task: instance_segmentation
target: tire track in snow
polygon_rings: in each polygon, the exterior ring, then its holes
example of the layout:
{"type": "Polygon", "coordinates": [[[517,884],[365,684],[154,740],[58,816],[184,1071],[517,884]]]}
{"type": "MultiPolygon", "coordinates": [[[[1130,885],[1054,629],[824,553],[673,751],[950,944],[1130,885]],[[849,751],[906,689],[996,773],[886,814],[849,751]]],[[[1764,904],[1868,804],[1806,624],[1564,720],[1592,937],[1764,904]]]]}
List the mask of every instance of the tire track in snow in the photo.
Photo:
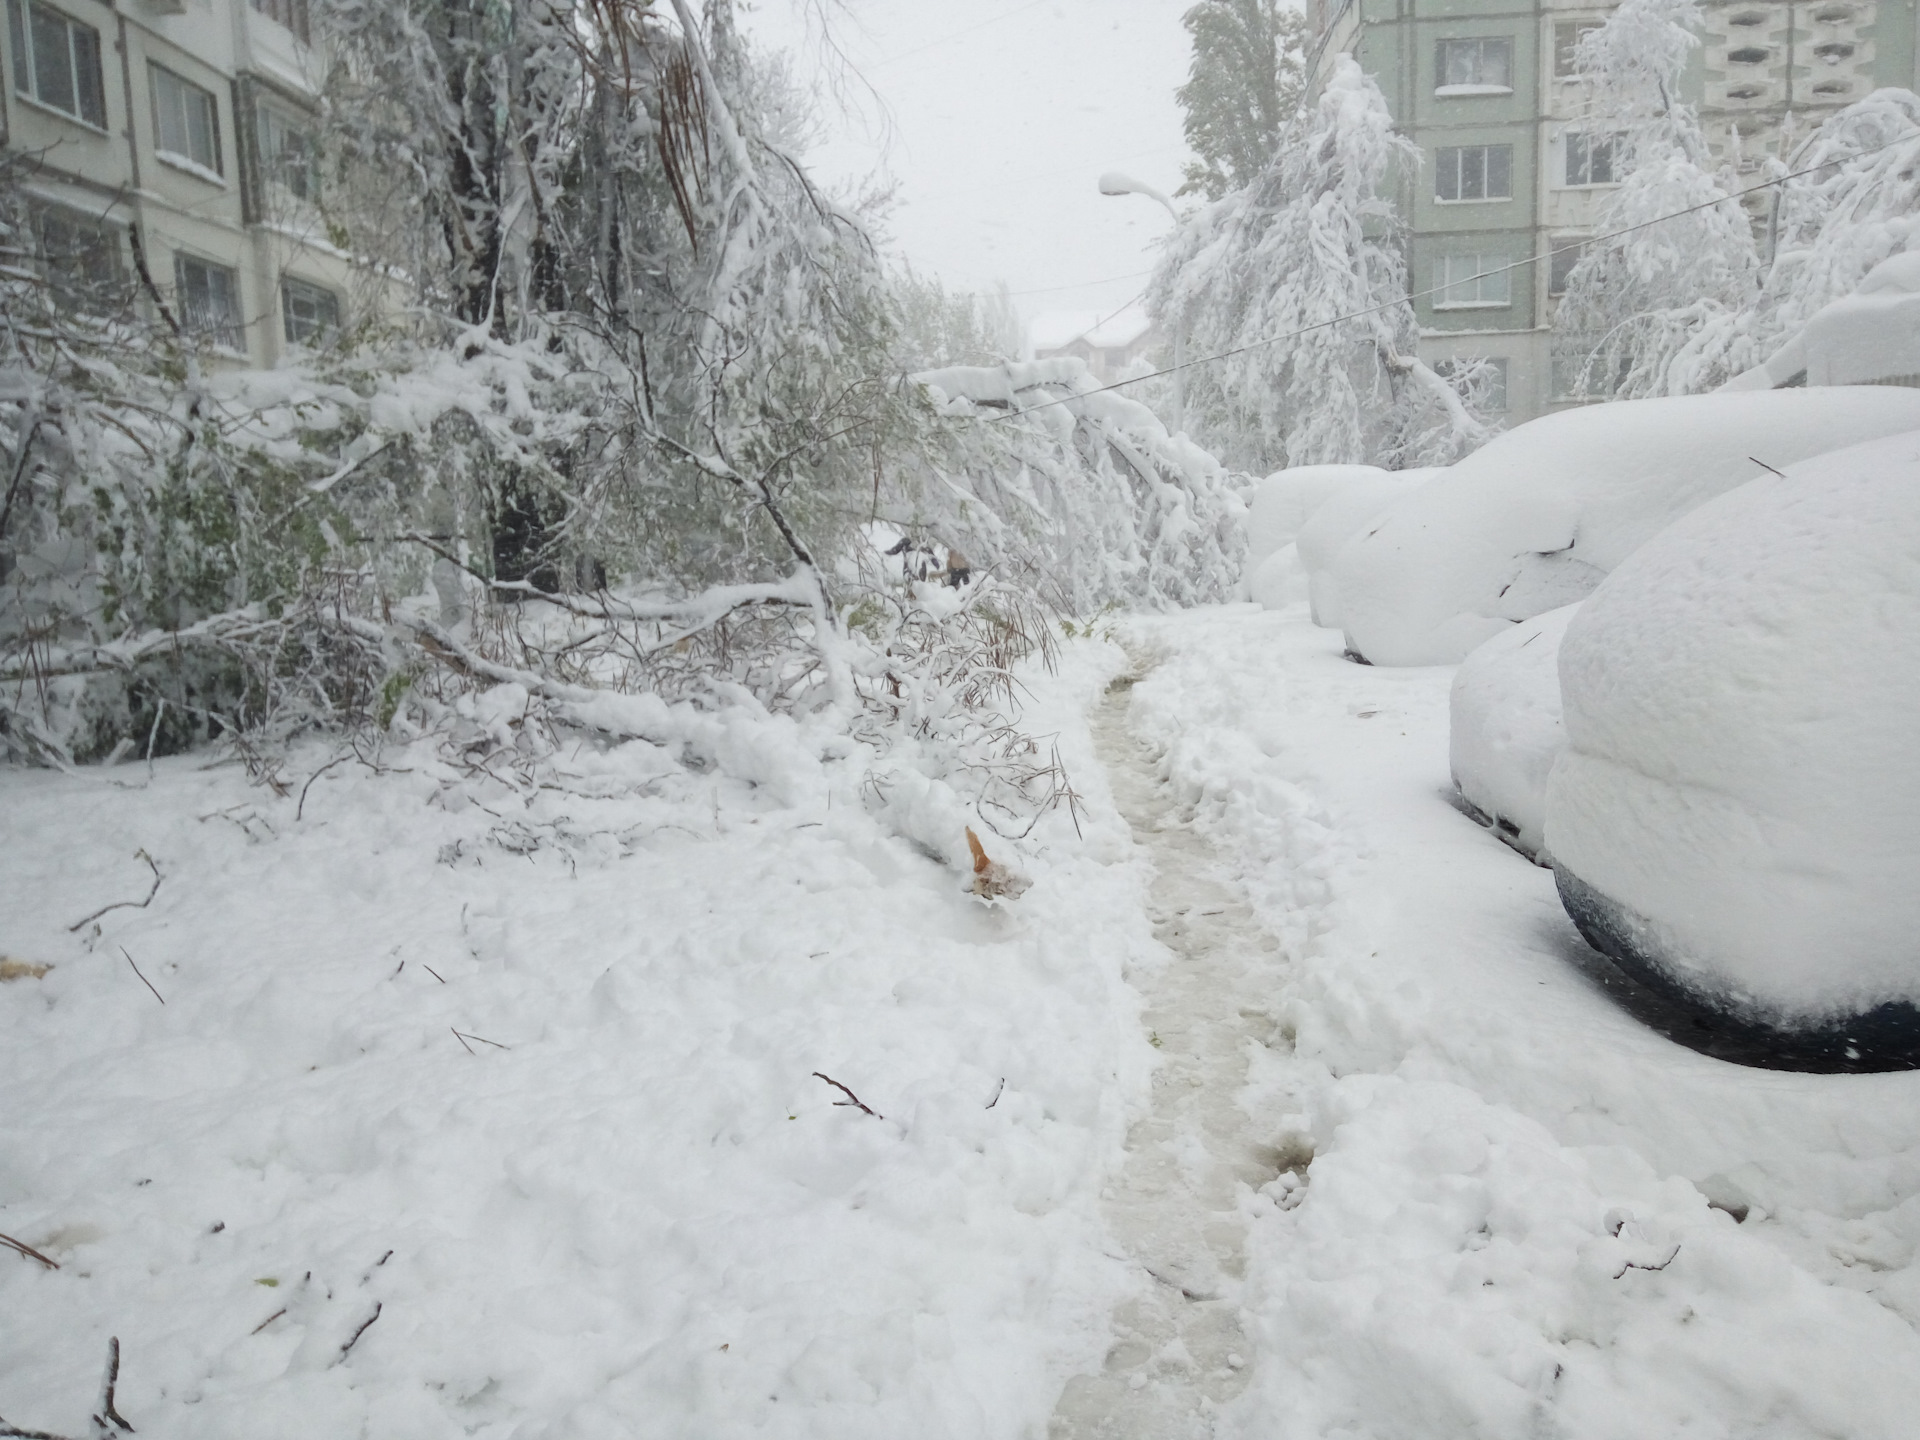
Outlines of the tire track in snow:
{"type": "Polygon", "coordinates": [[[1129,1132],[1126,1161],[1105,1197],[1109,1223],[1128,1253],[1157,1283],[1115,1309],[1112,1346],[1100,1373],[1070,1380],[1049,1425],[1049,1440],[1201,1440],[1214,1434],[1213,1414],[1246,1387],[1252,1356],[1239,1321],[1247,1226],[1242,1185],[1258,1187],[1276,1178],[1287,1159],[1263,1141],[1270,1135],[1237,1102],[1248,1077],[1249,1046],[1272,1038],[1272,973],[1278,948],[1236,889],[1216,877],[1217,851],[1182,819],[1149,754],[1126,729],[1126,708],[1134,676],[1117,680],[1091,721],[1097,753],[1107,769],[1116,806],[1154,863],[1149,915],[1171,958],[1162,967],[1129,976],[1146,998],[1143,1018],[1164,1058],[1154,1077],[1151,1110],[1129,1132]]]}

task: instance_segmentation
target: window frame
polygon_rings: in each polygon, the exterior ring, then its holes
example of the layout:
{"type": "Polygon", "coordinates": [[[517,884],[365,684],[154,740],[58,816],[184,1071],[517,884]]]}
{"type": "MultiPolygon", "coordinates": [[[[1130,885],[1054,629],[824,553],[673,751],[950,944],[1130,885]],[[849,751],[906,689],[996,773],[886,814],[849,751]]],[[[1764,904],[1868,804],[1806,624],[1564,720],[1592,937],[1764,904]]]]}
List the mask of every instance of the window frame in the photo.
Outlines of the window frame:
{"type": "Polygon", "coordinates": [[[1566,294],[1567,282],[1572,270],[1582,259],[1588,242],[1587,238],[1575,236],[1559,236],[1548,238],[1547,269],[1548,274],[1547,293],[1549,300],[1566,294]]]}
{"type": "Polygon", "coordinates": [[[1436,147],[1434,153],[1434,201],[1438,204],[1466,204],[1507,202],[1513,200],[1513,144],[1490,142],[1481,144],[1436,147]],[[1466,156],[1479,153],[1479,185],[1484,193],[1492,187],[1493,155],[1498,151],[1504,155],[1504,194],[1465,195],[1468,170],[1466,156]],[[1451,195],[1444,194],[1450,157],[1452,169],[1452,183],[1457,193],[1451,195]]]}
{"type": "Polygon", "coordinates": [[[1513,94],[1516,45],[1511,35],[1441,37],[1435,41],[1434,94],[1441,97],[1513,94]],[[1473,47],[1475,58],[1470,70],[1476,78],[1458,80],[1450,78],[1450,52],[1465,53],[1468,47],[1473,47]],[[1489,47],[1504,52],[1503,80],[1492,80],[1484,78],[1489,47]]]}
{"type": "Polygon", "coordinates": [[[12,53],[13,90],[21,100],[102,134],[109,133],[102,54],[100,30],[41,0],[7,0],[9,42],[12,53]],[[66,82],[72,93],[75,108],[69,109],[43,93],[37,27],[39,17],[48,17],[62,27],[66,56],[66,82]],[[84,35],[92,49],[86,66],[75,53],[75,41],[84,35]]]}
{"type": "Polygon", "coordinates": [[[1568,130],[1562,137],[1561,152],[1561,189],[1589,189],[1610,187],[1619,184],[1617,171],[1621,155],[1622,135],[1613,131],[1590,131],[1568,130]],[[1588,179],[1575,179],[1576,147],[1582,152],[1588,179]],[[1592,178],[1596,155],[1602,155],[1607,173],[1605,180],[1592,178]]]}
{"type": "Polygon", "coordinates": [[[1430,306],[1435,311],[1510,309],[1513,303],[1512,286],[1513,262],[1504,256],[1475,252],[1437,254],[1432,260],[1430,306]],[[1473,282],[1476,299],[1450,298],[1449,292],[1467,283],[1469,277],[1477,277],[1473,282]],[[1496,282],[1501,292],[1499,298],[1485,298],[1483,294],[1490,282],[1496,282]],[[1462,278],[1452,278],[1457,268],[1462,278]]]}
{"type": "Polygon", "coordinates": [[[240,275],[237,269],[204,256],[185,251],[174,251],[175,297],[180,309],[182,326],[187,333],[218,347],[240,355],[246,355],[246,326],[240,291],[240,275]],[[189,271],[197,267],[208,275],[224,277],[226,292],[226,315],[218,317],[196,312],[189,271]]]}
{"type": "Polygon", "coordinates": [[[283,338],[286,344],[318,349],[341,332],[343,308],[339,294],[330,288],[295,276],[283,274],[280,284],[283,338]],[[294,334],[293,305],[297,292],[305,292],[310,296],[323,298],[331,312],[330,316],[321,320],[305,334],[294,334]]]}
{"type": "Polygon", "coordinates": [[[265,198],[277,196],[302,206],[317,206],[320,198],[320,172],[318,152],[313,131],[302,118],[285,107],[264,99],[256,99],[253,108],[254,137],[260,182],[265,198]],[[304,152],[303,177],[304,191],[286,182],[291,169],[285,162],[284,139],[297,135],[304,152]]]}
{"type": "Polygon", "coordinates": [[[1552,32],[1552,53],[1553,75],[1556,80],[1571,80],[1579,78],[1573,62],[1581,39],[1587,34],[1600,27],[1603,21],[1596,18],[1570,20],[1555,20],[1552,32]]]}
{"type": "Polygon", "coordinates": [[[153,147],[156,158],[212,183],[225,185],[224,155],[217,93],[197,84],[151,58],[148,62],[148,82],[153,124],[153,147]],[[210,161],[193,154],[191,148],[194,142],[192,116],[184,110],[176,118],[184,127],[183,137],[190,148],[183,151],[168,144],[164,94],[168,86],[178,87],[176,93],[183,103],[198,97],[205,101],[206,130],[210,161]]]}
{"type": "Polygon", "coordinates": [[[311,24],[309,0],[249,0],[249,9],[286,29],[303,45],[311,45],[311,24]]]}
{"type": "Polygon", "coordinates": [[[111,315],[125,298],[127,272],[118,228],[101,218],[64,205],[36,202],[28,207],[36,261],[55,304],[63,309],[98,316],[111,315]],[[62,226],[87,236],[86,246],[70,245],[57,255],[48,232],[50,226],[62,226]]]}

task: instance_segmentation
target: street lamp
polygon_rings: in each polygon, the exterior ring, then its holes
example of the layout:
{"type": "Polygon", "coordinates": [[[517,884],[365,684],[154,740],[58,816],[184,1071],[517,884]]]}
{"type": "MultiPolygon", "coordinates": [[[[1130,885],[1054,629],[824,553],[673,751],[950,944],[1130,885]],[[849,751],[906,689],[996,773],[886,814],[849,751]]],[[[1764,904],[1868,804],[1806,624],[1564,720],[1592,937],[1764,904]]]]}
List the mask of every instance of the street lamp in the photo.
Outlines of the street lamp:
{"type": "MultiPolygon", "coordinates": [[[[1154,200],[1165,208],[1177,227],[1181,218],[1171,199],[1158,189],[1116,171],[1110,171],[1100,177],[1098,183],[1100,193],[1107,196],[1141,195],[1154,200]]],[[[1176,434],[1182,429],[1184,418],[1184,353],[1185,343],[1183,318],[1177,313],[1174,320],[1174,344],[1172,418],[1171,428],[1176,434]]]]}

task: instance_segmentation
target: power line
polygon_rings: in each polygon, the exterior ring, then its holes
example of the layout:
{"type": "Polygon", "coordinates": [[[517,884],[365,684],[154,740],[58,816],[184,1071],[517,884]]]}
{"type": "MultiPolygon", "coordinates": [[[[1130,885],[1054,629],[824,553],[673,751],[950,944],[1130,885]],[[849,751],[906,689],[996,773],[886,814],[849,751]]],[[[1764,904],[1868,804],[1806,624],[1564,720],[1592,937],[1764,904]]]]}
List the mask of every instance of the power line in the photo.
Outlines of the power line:
{"type": "Polygon", "coordinates": [[[1014,297],[1053,293],[1094,287],[1143,277],[1151,274],[1153,270],[1149,269],[1123,275],[1059,286],[1009,291],[1008,295],[1014,297]]]}
{"type": "Polygon", "coordinates": [[[1376,313],[1491,276],[1503,274],[1599,243],[1779,186],[1791,180],[1870,156],[1916,138],[1920,131],[1850,155],[1826,161],[1717,198],[1548,250],[1544,255],[1535,255],[1458,280],[1454,280],[1287,332],[1109,384],[1081,394],[1051,400],[989,418],[990,424],[1164,377],[1180,371],[1244,354],[1376,313]]]}

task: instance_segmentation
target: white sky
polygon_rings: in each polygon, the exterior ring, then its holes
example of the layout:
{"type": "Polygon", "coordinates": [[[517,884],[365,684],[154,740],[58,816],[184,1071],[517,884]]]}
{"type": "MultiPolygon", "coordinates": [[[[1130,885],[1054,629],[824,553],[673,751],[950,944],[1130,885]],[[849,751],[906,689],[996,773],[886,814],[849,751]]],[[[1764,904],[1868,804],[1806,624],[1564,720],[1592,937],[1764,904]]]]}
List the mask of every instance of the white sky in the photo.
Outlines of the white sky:
{"type": "MultiPolygon", "coordinates": [[[[815,176],[833,188],[885,170],[898,182],[897,205],[889,221],[893,250],[956,289],[983,289],[1004,278],[1028,318],[1048,310],[1114,310],[1139,291],[1170,221],[1164,209],[1143,196],[1103,197],[1096,188],[1101,173],[1119,169],[1170,194],[1178,185],[1186,151],[1173,89],[1185,79],[1190,49],[1179,19],[1193,0],[841,0],[833,34],[885,108],[856,81],[846,88],[854,113],[831,115],[825,137],[807,156],[815,176]]],[[[818,76],[820,46],[805,33],[800,0],[759,0],[745,22],[752,33],[793,52],[798,73],[818,76]]]]}

